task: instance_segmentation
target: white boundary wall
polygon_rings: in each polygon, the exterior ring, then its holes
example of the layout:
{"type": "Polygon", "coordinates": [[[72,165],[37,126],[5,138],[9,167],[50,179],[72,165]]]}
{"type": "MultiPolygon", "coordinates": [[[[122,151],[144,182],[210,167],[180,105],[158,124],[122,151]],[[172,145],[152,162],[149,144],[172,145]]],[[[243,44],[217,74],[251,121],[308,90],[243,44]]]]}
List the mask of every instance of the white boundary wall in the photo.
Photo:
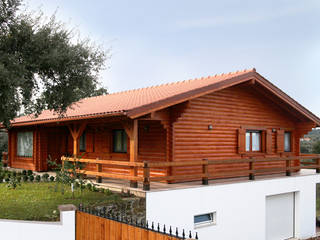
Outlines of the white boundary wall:
{"type": "Polygon", "coordinates": [[[21,240],[58,240],[75,240],[75,211],[62,211],[60,215],[60,222],[46,222],[26,221],[12,220],[8,220],[0,219],[0,232],[1,236],[0,239],[21,240]]]}
{"type": "Polygon", "coordinates": [[[264,240],[266,235],[265,227],[266,223],[266,196],[291,192],[295,192],[295,225],[294,230],[296,238],[307,238],[316,235],[315,221],[316,213],[316,183],[320,182],[320,175],[313,174],[302,176],[278,177],[278,178],[230,183],[218,184],[181,189],[161,191],[151,191],[146,194],[146,208],[147,218],[149,222],[166,223],[166,226],[171,225],[180,229],[192,230],[198,232],[200,240],[264,240]],[[194,229],[194,215],[209,213],[216,212],[217,224],[194,229]]]}

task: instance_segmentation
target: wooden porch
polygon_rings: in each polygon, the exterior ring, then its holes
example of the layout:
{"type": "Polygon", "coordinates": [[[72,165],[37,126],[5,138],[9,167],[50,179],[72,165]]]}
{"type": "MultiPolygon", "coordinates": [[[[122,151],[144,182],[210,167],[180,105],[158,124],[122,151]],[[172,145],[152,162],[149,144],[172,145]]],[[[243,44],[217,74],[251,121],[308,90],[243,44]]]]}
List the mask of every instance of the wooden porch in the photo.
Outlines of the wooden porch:
{"type": "Polygon", "coordinates": [[[216,183],[230,181],[240,181],[260,179],[285,176],[296,176],[310,174],[320,173],[320,154],[309,154],[289,157],[261,158],[251,158],[216,160],[209,160],[205,159],[197,161],[163,162],[131,162],[107,160],[74,158],[62,157],[62,162],[79,162],[96,166],[96,171],[88,170],[79,170],[79,172],[85,174],[90,177],[95,177],[98,183],[116,188],[129,189],[136,191],[139,186],[144,191],[148,191],[152,188],[159,190],[170,188],[204,185],[211,183],[216,183]],[[168,175],[158,176],[152,173],[160,169],[176,168],[181,167],[191,167],[198,170],[186,175],[168,175]],[[133,174],[116,174],[112,173],[112,168],[118,168],[120,167],[126,169],[133,174]],[[236,164],[248,165],[246,170],[235,170],[231,167],[236,164]],[[226,165],[230,166],[229,170],[217,168],[220,165],[226,165]],[[263,163],[273,164],[277,163],[276,167],[266,167],[263,163]],[[101,171],[102,165],[106,165],[110,171],[101,171]],[[130,187],[127,183],[131,181],[130,187]],[[136,182],[133,186],[131,182],[136,182]]]}

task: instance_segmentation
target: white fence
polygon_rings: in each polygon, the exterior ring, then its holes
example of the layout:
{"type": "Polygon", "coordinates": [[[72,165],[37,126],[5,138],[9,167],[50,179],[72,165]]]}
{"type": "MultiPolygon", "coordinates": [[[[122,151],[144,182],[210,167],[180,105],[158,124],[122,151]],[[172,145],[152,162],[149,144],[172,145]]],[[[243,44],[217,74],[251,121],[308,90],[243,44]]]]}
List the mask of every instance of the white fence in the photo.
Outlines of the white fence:
{"type": "Polygon", "coordinates": [[[0,239],[21,240],[21,239],[28,240],[65,240],[63,239],[74,240],[75,238],[75,207],[72,205],[64,205],[59,207],[60,213],[60,222],[44,222],[28,221],[12,220],[8,220],[0,219],[0,232],[1,236],[0,239]]]}

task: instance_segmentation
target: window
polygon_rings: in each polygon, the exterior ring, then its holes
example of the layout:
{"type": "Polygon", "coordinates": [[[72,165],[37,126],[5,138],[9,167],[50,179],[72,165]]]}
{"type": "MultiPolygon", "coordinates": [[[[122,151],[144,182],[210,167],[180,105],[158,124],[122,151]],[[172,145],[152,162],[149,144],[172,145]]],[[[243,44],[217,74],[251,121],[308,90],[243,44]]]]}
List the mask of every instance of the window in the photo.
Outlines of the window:
{"type": "Polygon", "coordinates": [[[32,157],[33,155],[33,132],[18,132],[17,137],[17,155],[21,157],[32,157]]]}
{"type": "Polygon", "coordinates": [[[284,151],[287,152],[291,152],[291,132],[285,132],[284,135],[284,151]]]}
{"type": "Polygon", "coordinates": [[[216,224],[216,212],[212,212],[212,213],[203,214],[194,216],[194,224],[195,228],[208,225],[216,224]]]}
{"type": "Polygon", "coordinates": [[[127,151],[127,136],[126,132],[122,129],[120,130],[113,130],[113,152],[120,153],[126,153],[127,151]]]}
{"type": "Polygon", "coordinates": [[[251,130],[247,130],[246,133],[246,151],[251,152],[256,152],[261,151],[261,131],[251,130]]]}
{"type": "Polygon", "coordinates": [[[86,134],[84,131],[83,134],[81,136],[79,140],[79,151],[81,152],[85,152],[86,150],[86,134]]]}

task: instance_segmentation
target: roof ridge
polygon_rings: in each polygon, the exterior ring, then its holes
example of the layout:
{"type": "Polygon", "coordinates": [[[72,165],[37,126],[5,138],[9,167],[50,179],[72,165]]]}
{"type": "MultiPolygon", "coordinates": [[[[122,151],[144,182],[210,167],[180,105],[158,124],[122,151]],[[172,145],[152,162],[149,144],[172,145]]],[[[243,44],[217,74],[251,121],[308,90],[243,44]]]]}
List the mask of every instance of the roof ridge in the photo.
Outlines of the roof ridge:
{"type": "MultiPolygon", "coordinates": [[[[250,69],[239,70],[232,72],[227,73],[229,74],[223,73],[212,75],[210,75],[206,77],[194,78],[183,80],[178,81],[170,82],[144,87],[134,89],[130,89],[112,93],[106,94],[109,95],[115,95],[122,94],[135,91],[140,91],[146,89],[154,88],[163,86],[176,84],[200,80],[217,77],[222,76],[235,74],[240,73],[252,72],[256,72],[256,68],[252,68],[250,69]]],[[[100,95],[103,96],[107,96],[105,95],[100,95]]]]}

